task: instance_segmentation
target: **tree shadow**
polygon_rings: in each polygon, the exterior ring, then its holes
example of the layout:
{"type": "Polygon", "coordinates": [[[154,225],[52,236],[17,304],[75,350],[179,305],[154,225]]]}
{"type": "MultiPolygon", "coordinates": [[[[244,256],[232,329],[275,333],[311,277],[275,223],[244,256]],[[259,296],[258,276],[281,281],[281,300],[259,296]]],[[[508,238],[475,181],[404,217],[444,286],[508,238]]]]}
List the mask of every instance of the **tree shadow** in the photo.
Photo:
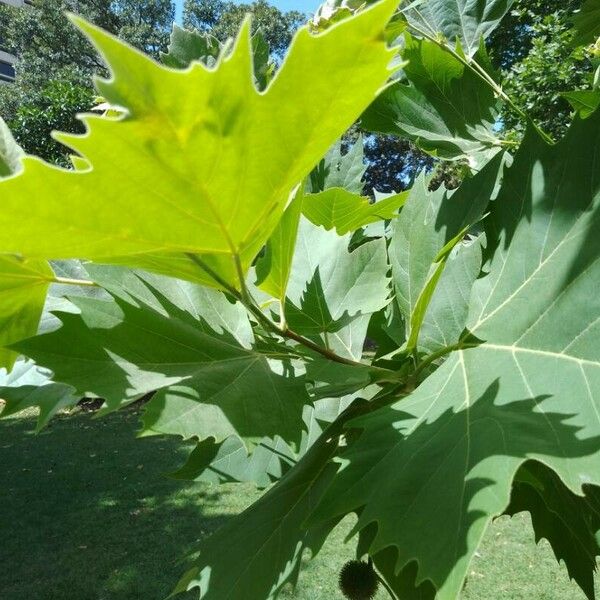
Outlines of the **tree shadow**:
{"type": "Polygon", "coordinates": [[[58,417],[38,436],[31,435],[32,418],[12,418],[0,421],[0,503],[2,507],[0,561],[4,567],[0,573],[0,596],[12,600],[89,600],[160,599],[169,594],[186,568],[183,560],[198,543],[242,510],[256,495],[252,488],[224,486],[217,490],[206,484],[176,481],[165,476],[185,460],[190,448],[174,438],[158,437],[134,439],[138,415],[136,411],[130,409],[93,421],[86,415],[58,417]]]}

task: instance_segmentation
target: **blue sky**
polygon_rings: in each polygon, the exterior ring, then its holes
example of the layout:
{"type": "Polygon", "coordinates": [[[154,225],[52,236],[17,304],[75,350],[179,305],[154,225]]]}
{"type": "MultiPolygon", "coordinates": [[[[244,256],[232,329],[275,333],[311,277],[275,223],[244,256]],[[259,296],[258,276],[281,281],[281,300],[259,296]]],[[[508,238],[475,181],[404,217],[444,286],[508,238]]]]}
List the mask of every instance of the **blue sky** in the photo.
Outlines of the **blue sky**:
{"type": "MultiPolygon", "coordinates": [[[[298,10],[302,12],[311,13],[321,4],[321,0],[273,0],[269,2],[284,11],[293,10],[298,10]]],[[[175,2],[177,11],[176,16],[177,21],[180,23],[183,4],[183,0],[176,0],[175,2]]],[[[247,4],[251,2],[251,0],[247,0],[247,4]]]]}

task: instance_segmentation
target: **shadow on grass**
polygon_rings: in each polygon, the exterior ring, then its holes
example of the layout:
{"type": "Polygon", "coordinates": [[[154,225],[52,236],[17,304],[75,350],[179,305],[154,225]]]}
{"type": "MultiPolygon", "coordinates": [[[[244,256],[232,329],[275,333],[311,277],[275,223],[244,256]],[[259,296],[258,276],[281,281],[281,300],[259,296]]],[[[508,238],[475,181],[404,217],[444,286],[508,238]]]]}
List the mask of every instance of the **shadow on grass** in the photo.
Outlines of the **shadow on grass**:
{"type": "Polygon", "coordinates": [[[221,526],[229,516],[239,513],[255,496],[249,488],[243,495],[227,486],[215,488],[202,484],[175,481],[164,476],[182,464],[191,449],[175,438],[157,437],[134,439],[138,415],[131,409],[95,421],[88,414],[57,418],[39,435],[32,434],[35,418],[0,419],[0,597],[4,600],[89,600],[162,599],[169,593],[186,566],[181,560],[197,546],[197,542],[221,526]]]}

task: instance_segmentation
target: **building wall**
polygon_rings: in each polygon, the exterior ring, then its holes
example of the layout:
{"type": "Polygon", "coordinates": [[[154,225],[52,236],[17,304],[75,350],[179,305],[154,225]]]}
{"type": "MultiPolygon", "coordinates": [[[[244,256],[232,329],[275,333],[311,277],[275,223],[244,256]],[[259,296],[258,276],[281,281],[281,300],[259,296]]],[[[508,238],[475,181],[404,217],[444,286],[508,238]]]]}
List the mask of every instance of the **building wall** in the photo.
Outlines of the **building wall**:
{"type": "MultiPolygon", "coordinates": [[[[3,40],[0,38],[0,81],[9,82],[13,80],[15,76],[14,65],[16,58],[13,54],[8,51],[8,49],[3,47],[3,40]]],[[[30,3],[25,0],[0,0],[0,3],[16,7],[20,7],[30,3]]]]}

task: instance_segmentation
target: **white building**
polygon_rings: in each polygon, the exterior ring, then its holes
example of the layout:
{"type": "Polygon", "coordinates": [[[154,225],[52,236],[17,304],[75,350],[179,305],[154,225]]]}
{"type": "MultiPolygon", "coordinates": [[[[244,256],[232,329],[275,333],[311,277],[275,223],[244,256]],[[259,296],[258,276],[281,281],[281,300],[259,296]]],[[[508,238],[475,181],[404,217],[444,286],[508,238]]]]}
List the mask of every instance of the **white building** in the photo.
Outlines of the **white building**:
{"type": "MultiPolygon", "coordinates": [[[[16,58],[8,49],[3,47],[3,40],[0,38],[0,81],[13,81],[15,76],[14,65],[16,58]]],[[[31,0],[0,0],[0,3],[16,7],[21,7],[27,4],[32,4],[31,0]]]]}

